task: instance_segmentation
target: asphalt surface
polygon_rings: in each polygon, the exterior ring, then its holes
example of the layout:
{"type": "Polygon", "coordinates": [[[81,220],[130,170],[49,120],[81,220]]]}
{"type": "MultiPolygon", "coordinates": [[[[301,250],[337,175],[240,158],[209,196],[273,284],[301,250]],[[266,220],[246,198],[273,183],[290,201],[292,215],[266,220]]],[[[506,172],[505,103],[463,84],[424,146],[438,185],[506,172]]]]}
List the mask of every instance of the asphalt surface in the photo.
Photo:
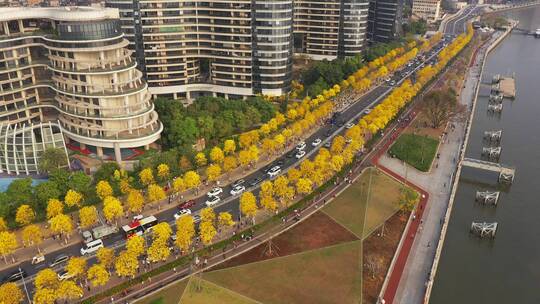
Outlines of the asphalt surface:
{"type": "Polygon", "coordinates": [[[482,7],[471,5],[463,10],[460,14],[456,16],[451,20],[447,22],[444,30],[444,34],[456,36],[466,31],[467,23],[470,19],[480,14],[483,9],[482,7]]]}
{"type": "MultiPolygon", "coordinates": [[[[405,79],[410,77],[414,80],[416,71],[422,68],[425,64],[436,62],[436,56],[450,38],[446,36],[446,41],[441,41],[427,53],[425,60],[413,60],[411,65],[406,65],[400,72],[396,72],[388,81],[376,87],[340,112],[337,116],[337,124],[326,124],[305,140],[306,145],[305,150],[306,154],[303,158],[287,157],[290,152],[295,150],[295,147],[285,152],[269,166],[243,177],[245,181],[246,191],[250,191],[258,197],[260,184],[249,186],[258,177],[263,181],[270,177],[263,170],[279,164],[281,168],[281,174],[285,174],[288,169],[297,165],[305,158],[313,158],[320,147],[329,142],[337,135],[346,132],[346,123],[355,123],[365,114],[365,110],[373,107],[382,101],[395,87],[400,85],[405,79]],[[323,140],[319,145],[313,147],[312,143],[317,139],[323,140]],[[391,85],[393,80],[395,84],[391,85]]],[[[18,265],[5,270],[0,273],[0,277],[5,278],[17,271],[19,267],[26,272],[26,279],[17,282],[21,285],[25,285],[30,295],[34,287],[32,283],[36,273],[45,268],[59,255],[80,256],[80,249],[83,244],[75,244],[45,255],[45,262],[38,265],[32,265],[30,261],[25,261],[18,265]]],[[[216,213],[228,211],[237,219],[239,218],[239,195],[230,196],[231,185],[222,186],[224,192],[220,195],[221,201],[213,207],[216,213]]],[[[105,247],[114,248],[117,252],[125,247],[125,239],[121,231],[108,238],[103,239],[105,247]]],[[[168,221],[171,226],[175,225],[174,214],[180,210],[177,208],[172,208],[154,215],[159,222],[168,221]]],[[[201,196],[194,200],[195,205],[190,208],[193,215],[198,214],[200,210],[206,207],[207,195],[201,192],[201,196]]],[[[96,263],[95,255],[89,255],[88,266],[96,263]]],[[[52,268],[59,273],[64,268],[65,263],[52,268]]],[[[176,200],[173,204],[180,204],[176,200]]]]}

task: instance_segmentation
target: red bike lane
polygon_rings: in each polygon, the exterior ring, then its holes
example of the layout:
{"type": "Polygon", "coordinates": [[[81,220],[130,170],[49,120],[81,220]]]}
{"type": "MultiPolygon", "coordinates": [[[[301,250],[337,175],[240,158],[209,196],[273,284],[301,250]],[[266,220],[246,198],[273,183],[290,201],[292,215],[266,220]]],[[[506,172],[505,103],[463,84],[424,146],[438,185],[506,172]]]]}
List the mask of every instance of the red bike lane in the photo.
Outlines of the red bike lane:
{"type": "Polygon", "coordinates": [[[374,164],[380,169],[406,185],[416,190],[420,195],[420,201],[414,211],[415,216],[403,235],[404,239],[401,247],[398,253],[393,267],[390,272],[387,286],[383,296],[384,302],[386,304],[393,303],[405,266],[420,225],[421,220],[429,198],[429,194],[424,190],[410,181],[405,179],[388,168],[380,164],[379,161],[380,157],[388,150],[390,146],[395,140],[410,124],[416,116],[416,112],[412,112],[409,116],[407,123],[399,123],[397,127],[392,130],[387,141],[378,151],[373,157],[372,162],[374,164]]]}

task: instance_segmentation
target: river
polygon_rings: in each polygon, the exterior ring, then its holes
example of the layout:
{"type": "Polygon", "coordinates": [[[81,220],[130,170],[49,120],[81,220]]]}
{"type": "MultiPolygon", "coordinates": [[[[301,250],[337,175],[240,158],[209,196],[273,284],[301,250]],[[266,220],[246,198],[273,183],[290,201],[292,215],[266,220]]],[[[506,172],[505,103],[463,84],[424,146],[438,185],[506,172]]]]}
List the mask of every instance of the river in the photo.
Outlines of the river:
{"type": "MultiPolygon", "coordinates": [[[[430,303],[434,304],[477,303],[540,303],[540,160],[540,60],[540,39],[513,32],[488,57],[484,74],[484,82],[489,82],[494,74],[515,74],[517,95],[514,101],[505,100],[501,116],[487,114],[488,97],[482,96],[490,93],[488,87],[481,89],[466,155],[480,160],[482,148],[486,143],[482,141],[483,131],[503,129],[501,162],[516,167],[516,180],[510,187],[500,188],[495,182],[497,176],[465,167],[459,184],[440,263],[435,281],[430,303]],[[472,221],[499,222],[495,240],[481,239],[468,233],[472,221]],[[497,206],[485,206],[475,201],[475,191],[484,189],[498,189],[502,192],[497,206]]],[[[530,30],[540,28],[540,7],[536,7],[505,13],[510,17],[520,21],[519,27],[530,30]]]]}

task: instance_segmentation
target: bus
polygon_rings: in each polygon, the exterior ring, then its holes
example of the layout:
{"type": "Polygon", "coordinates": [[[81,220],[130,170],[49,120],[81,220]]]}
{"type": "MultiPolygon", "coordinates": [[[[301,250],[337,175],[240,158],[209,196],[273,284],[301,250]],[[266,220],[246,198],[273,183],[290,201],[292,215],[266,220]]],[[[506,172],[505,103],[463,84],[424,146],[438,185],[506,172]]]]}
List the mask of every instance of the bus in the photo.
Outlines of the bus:
{"type": "Polygon", "coordinates": [[[158,223],[157,218],[153,216],[148,216],[150,217],[143,218],[139,220],[135,220],[130,223],[131,224],[125,225],[122,228],[125,238],[129,238],[135,235],[143,236],[142,235],[142,234],[148,231],[154,226],[158,223]]]}

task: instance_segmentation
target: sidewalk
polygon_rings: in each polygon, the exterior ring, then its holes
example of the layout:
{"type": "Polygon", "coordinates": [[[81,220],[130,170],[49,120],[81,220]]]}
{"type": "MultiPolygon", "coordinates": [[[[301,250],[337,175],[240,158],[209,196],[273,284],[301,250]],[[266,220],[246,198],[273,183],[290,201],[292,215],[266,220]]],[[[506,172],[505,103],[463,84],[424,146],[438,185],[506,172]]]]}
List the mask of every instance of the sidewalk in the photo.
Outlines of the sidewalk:
{"type": "MultiPolygon", "coordinates": [[[[388,168],[403,178],[406,176],[408,180],[412,180],[429,193],[429,203],[422,214],[417,214],[417,219],[421,219],[416,237],[412,241],[410,258],[406,260],[401,278],[393,299],[386,299],[386,303],[404,303],[408,304],[423,303],[425,289],[430,273],[446,211],[451,190],[452,175],[454,174],[467,125],[465,121],[454,121],[455,130],[448,130],[448,134],[439,147],[440,158],[435,160],[430,173],[422,173],[411,167],[406,168],[400,160],[390,158],[386,155],[380,158],[380,164],[388,168]]],[[[478,65],[472,65],[468,72],[464,87],[460,95],[460,103],[467,106],[469,111],[474,96],[478,73],[478,65]]]]}

